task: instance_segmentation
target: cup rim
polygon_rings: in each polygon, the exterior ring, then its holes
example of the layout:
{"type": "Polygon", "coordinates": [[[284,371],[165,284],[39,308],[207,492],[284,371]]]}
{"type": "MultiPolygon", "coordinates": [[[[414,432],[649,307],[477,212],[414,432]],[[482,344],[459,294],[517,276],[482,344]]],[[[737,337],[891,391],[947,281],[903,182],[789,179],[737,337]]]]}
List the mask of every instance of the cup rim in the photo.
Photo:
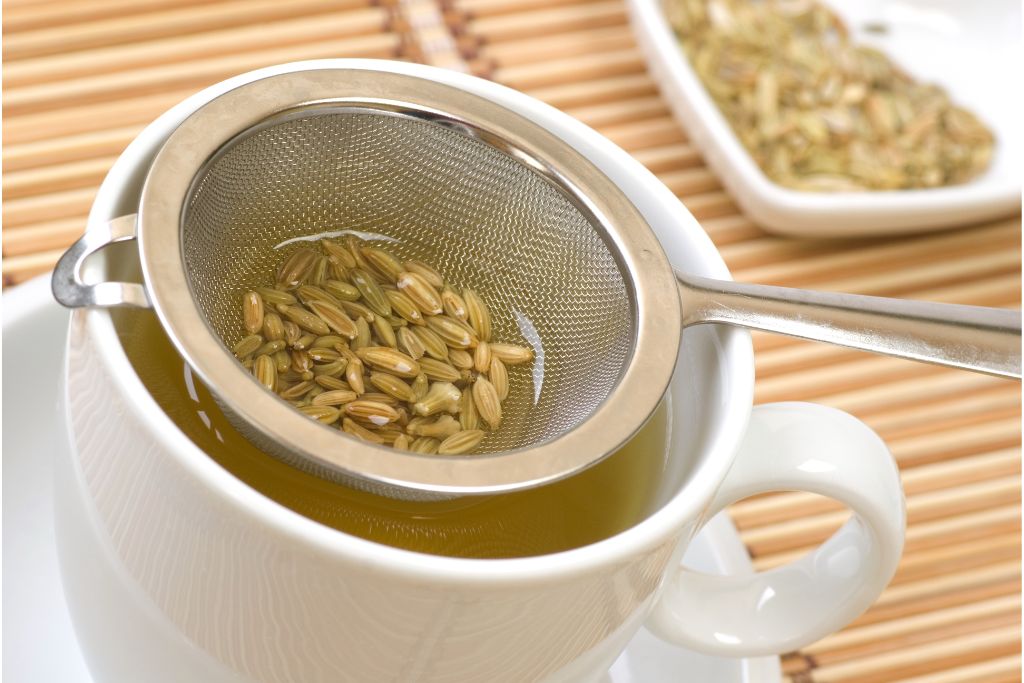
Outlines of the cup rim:
{"type": "MultiPolygon", "coordinates": [[[[438,582],[491,582],[512,579],[521,582],[583,572],[642,553],[681,533],[688,520],[702,519],[706,507],[725,476],[748,420],[753,396],[753,353],[749,333],[738,328],[723,329],[715,356],[729,359],[729,382],[724,384],[723,423],[731,428],[715,430],[702,463],[664,505],[633,526],[613,536],[581,547],[550,554],[502,559],[461,558],[428,554],[389,546],[341,532],[299,514],[249,486],[207,456],[163,412],[141,382],[122,348],[108,310],[87,308],[74,313],[85,318],[83,327],[97,346],[108,374],[128,399],[124,403],[189,474],[244,515],[257,517],[268,531],[300,542],[313,551],[353,559],[372,570],[408,574],[438,582]]],[[[103,222],[121,214],[139,198],[129,197],[133,176],[145,176],[150,160],[174,126],[200,104],[239,84],[288,70],[356,68],[401,72],[460,87],[519,110],[576,147],[604,171],[629,182],[633,189],[625,191],[645,215],[657,210],[702,258],[702,276],[732,279],[723,260],[706,233],[674,194],[641,164],[608,139],[567,114],[515,90],[470,75],[429,66],[384,60],[331,59],[289,63],[257,70],[223,81],[190,97],[149,124],[119,157],[102,183],[90,211],[89,224],[103,222]]]]}

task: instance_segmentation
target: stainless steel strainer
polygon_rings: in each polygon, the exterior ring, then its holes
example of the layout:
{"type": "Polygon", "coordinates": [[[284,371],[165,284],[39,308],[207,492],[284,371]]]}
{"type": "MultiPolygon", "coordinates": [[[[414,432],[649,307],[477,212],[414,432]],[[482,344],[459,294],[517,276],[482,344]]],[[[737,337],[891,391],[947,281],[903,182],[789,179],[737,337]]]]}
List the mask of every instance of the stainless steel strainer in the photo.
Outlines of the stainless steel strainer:
{"type": "Polygon", "coordinates": [[[476,95],[414,76],[363,69],[322,69],[272,76],[235,88],[198,109],[170,136],[148,172],[137,216],[124,217],[86,235],[63,257],[54,276],[55,297],[67,306],[152,305],[177,349],[213,392],[241,432],[266,451],[318,476],[402,498],[518,490],[570,475],[613,452],[644,424],[668,388],[683,324],[724,321],[985,371],[1019,376],[1020,316],[1009,311],[799,292],[677,277],[648,225],[623,192],[576,150],[528,119],[476,95]],[[310,420],[262,389],[227,350],[241,337],[240,302],[243,293],[264,283],[286,253],[313,238],[350,233],[387,241],[390,252],[434,264],[454,283],[479,290],[492,307],[496,338],[531,344],[538,352],[535,368],[514,373],[504,423],[475,456],[425,456],[367,444],[310,420]],[[108,243],[137,237],[145,285],[122,283],[84,284],[80,274],[85,257],[108,243]]]}

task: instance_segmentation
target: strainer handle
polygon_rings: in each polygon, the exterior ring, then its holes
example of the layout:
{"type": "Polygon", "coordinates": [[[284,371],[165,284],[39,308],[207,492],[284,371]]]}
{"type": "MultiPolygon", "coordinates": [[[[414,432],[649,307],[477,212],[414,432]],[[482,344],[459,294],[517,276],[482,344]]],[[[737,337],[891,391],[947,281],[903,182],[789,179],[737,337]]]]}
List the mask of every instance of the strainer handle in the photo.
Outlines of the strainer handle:
{"type": "Polygon", "coordinates": [[[113,243],[136,239],[137,214],[130,214],[107,221],[90,225],[83,236],[76,241],[60,258],[54,270],[51,282],[53,295],[60,304],[68,308],[121,306],[145,308],[151,307],[145,288],[137,283],[106,282],[86,283],[83,274],[84,265],[88,257],[113,243]]]}
{"type": "Polygon", "coordinates": [[[725,281],[677,274],[683,310],[683,326],[701,323],[723,323],[840,345],[900,357],[1017,379],[1021,379],[1021,312],[1014,310],[817,291],[725,281]]]}

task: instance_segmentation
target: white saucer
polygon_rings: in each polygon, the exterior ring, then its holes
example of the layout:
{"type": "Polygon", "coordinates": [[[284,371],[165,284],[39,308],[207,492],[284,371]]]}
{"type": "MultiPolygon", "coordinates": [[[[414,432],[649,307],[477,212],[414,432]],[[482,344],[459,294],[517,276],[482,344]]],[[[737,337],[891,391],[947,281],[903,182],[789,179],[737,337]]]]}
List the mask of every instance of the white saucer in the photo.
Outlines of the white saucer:
{"type": "Polygon", "coordinates": [[[773,182],[758,168],[702,85],[679,46],[662,10],[663,0],[628,0],[634,33],[651,70],[675,117],[682,123],[710,165],[748,215],[766,229],[778,233],[812,237],[870,236],[949,228],[1014,214],[1020,208],[1022,167],[1022,113],[1024,102],[1019,84],[1021,76],[1021,7],[1017,0],[995,0],[986,3],[926,0],[866,0],[862,2],[824,1],[844,19],[856,42],[880,49],[916,78],[943,86],[954,101],[975,112],[994,132],[998,143],[990,169],[966,184],[941,188],[879,192],[819,193],[792,191],[773,182]],[[871,27],[884,27],[884,32],[871,31],[871,27]]]}
{"type": "MultiPolygon", "coordinates": [[[[3,661],[2,678],[9,683],[85,683],[91,680],[68,615],[59,576],[53,527],[52,462],[59,449],[67,447],[56,413],[58,377],[69,315],[51,299],[47,274],[3,294],[3,403],[5,408],[3,438],[3,661]]],[[[670,646],[642,629],[604,678],[604,683],[780,683],[781,673],[779,658],[729,659],[709,657],[670,646]]],[[[736,573],[752,572],[749,558],[729,518],[720,515],[691,543],[684,562],[707,572],[736,573]]]]}

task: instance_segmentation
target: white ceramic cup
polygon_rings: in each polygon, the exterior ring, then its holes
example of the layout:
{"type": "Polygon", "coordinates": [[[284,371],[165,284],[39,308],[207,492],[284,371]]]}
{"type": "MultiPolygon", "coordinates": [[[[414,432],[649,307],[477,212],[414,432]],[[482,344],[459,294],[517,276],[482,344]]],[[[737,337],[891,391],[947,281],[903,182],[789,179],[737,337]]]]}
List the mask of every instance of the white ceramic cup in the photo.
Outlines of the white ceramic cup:
{"type": "MultiPolygon", "coordinates": [[[[254,491],[210,460],[163,414],[136,376],[118,340],[109,311],[76,310],[69,332],[65,395],[72,455],[57,466],[57,528],[62,574],[74,623],[91,670],[98,681],[479,681],[590,680],[606,670],[642,623],[679,645],[730,656],[787,652],[822,637],[858,616],[877,596],[894,573],[903,543],[904,509],[897,469],[884,443],[866,426],[842,412],[810,404],[790,403],[752,407],[753,361],[749,335],[739,329],[705,326],[685,330],[670,394],[672,431],[669,464],[646,519],[621,534],[569,552],[517,559],[473,560],[419,554],[355,538],[313,522],[254,491]],[[773,490],[812,490],[852,507],[855,516],[823,546],[793,565],[745,577],[709,577],[679,567],[679,559],[704,522],[728,504],[751,495],[773,490]]],[[[133,211],[149,163],[165,136],[194,108],[235,84],[285,70],[358,67],[396,71],[446,82],[523,112],[579,149],[626,191],[656,231],[675,267],[692,273],[727,279],[726,267],[705,233],[673,195],[637,162],[598,134],[560,112],[507,88],[457,73],[415,65],[367,60],[329,60],[280,66],[241,76],[199,93],[158,119],[127,149],[104,182],[90,216],[90,226],[133,211]]]]}

